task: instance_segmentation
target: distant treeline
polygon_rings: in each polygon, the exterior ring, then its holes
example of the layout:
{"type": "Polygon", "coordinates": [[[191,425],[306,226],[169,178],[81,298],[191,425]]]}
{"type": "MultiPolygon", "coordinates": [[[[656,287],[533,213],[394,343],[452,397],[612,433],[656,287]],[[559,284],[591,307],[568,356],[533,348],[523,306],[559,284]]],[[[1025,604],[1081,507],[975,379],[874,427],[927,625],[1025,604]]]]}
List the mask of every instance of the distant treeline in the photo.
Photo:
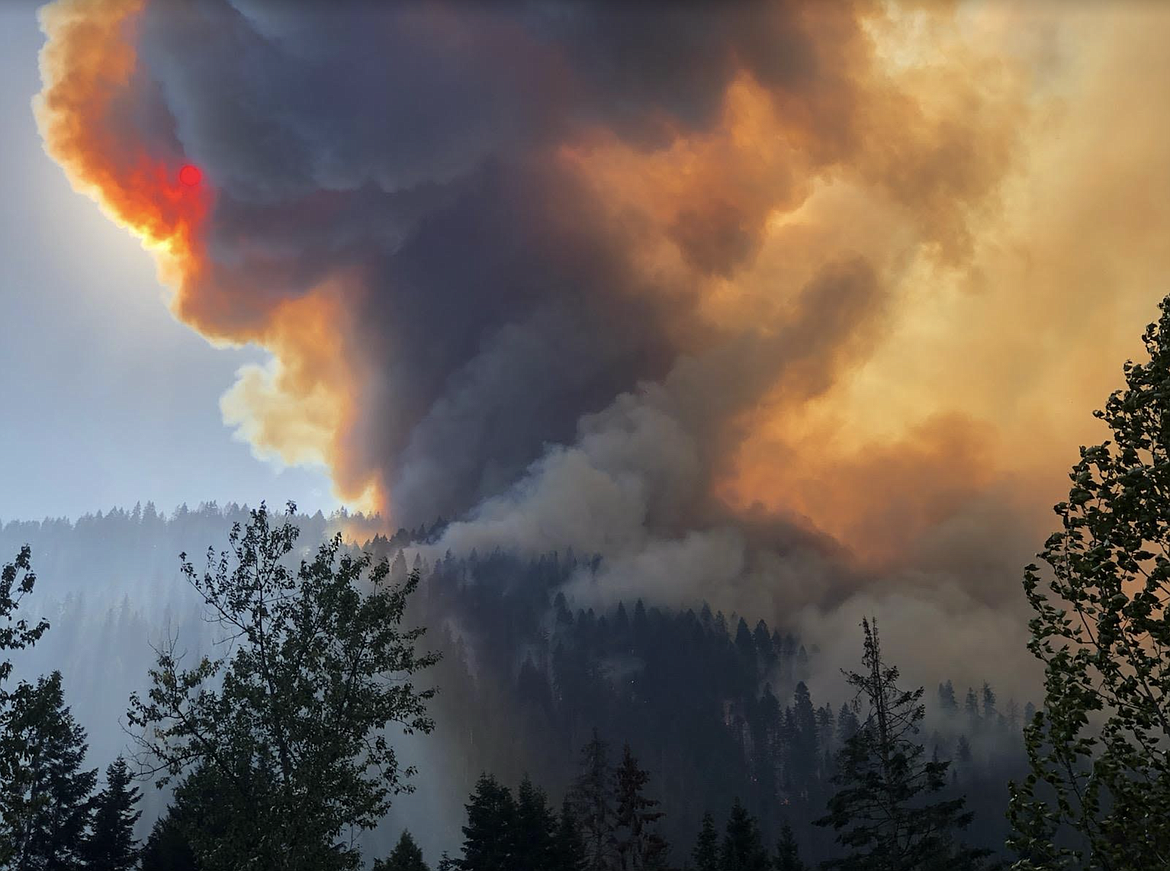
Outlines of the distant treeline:
{"type": "MultiPolygon", "coordinates": [[[[729,808],[738,799],[760,823],[762,838],[773,844],[789,824],[810,861],[832,854],[832,834],[812,825],[832,791],[833,758],[855,719],[848,705],[819,703],[808,683],[818,657],[792,632],[707,608],[676,610],[631,601],[603,611],[573,606],[565,592],[569,579],[597,570],[597,558],[553,553],[528,561],[503,552],[424,559],[412,542],[432,539],[443,526],[439,520],[429,527],[370,537],[361,548],[389,560],[391,577],[399,583],[415,568],[422,581],[408,608],[411,622],[428,627],[427,645],[443,655],[432,677],[440,692],[432,704],[438,727],[432,738],[435,776],[420,783],[420,794],[443,793],[436,801],[448,810],[440,819],[418,820],[411,807],[427,802],[421,795],[396,804],[391,820],[415,830],[423,844],[436,847],[458,839],[460,805],[446,794],[466,795],[484,770],[516,785],[526,774],[554,794],[564,794],[576,773],[577,753],[594,731],[617,747],[627,742],[650,774],[664,815],[661,832],[676,851],[689,843],[706,812],[729,808]]],[[[106,765],[126,743],[120,727],[129,693],[141,689],[152,648],[169,631],[192,656],[211,647],[211,636],[198,602],[178,577],[178,553],[201,554],[210,545],[222,546],[225,529],[249,518],[245,507],[206,505],[164,516],[148,504],[78,519],[5,524],[0,531],[0,553],[31,541],[42,580],[34,602],[47,602],[49,621],[65,630],[51,633],[18,663],[30,675],[62,670],[73,711],[89,731],[95,764],[106,765]]],[[[1005,781],[1023,771],[1018,704],[998,701],[991,686],[956,689],[945,679],[928,700],[927,748],[952,765],[953,791],[966,794],[976,815],[969,839],[996,849],[1004,842],[1005,781]]],[[[354,517],[298,514],[302,552],[354,517]]],[[[146,788],[144,824],[163,812],[166,796],[146,788]]],[[[830,697],[847,698],[843,685],[821,688],[830,697]]],[[[388,833],[373,839],[379,849],[389,848],[388,833]]]]}

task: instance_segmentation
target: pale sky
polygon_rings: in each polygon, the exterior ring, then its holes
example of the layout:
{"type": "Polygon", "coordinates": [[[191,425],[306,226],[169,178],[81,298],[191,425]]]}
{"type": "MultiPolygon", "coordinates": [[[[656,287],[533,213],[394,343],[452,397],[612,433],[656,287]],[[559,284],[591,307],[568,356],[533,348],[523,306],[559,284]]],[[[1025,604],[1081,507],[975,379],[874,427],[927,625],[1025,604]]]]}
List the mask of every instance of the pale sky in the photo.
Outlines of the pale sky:
{"type": "Polygon", "coordinates": [[[30,107],[31,96],[40,88],[36,56],[42,42],[33,3],[0,3],[0,437],[0,521],[77,515],[152,500],[162,510],[203,501],[282,503],[290,498],[309,511],[336,507],[323,471],[294,468],[279,469],[252,456],[249,446],[234,440],[221,419],[218,401],[240,365],[265,359],[258,349],[218,350],[169,315],[151,258],[131,236],[105,218],[91,200],[72,191],[61,169],[44,154],[30,107]]]}

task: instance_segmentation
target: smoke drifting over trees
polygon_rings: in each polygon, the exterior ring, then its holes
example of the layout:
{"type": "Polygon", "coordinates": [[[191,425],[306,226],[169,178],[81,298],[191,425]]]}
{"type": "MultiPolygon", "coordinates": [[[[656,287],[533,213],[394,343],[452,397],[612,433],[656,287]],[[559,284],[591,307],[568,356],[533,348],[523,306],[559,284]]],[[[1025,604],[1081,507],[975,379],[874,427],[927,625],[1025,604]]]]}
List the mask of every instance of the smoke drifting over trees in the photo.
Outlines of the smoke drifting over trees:
{"type": "Polygon", "coordinates": [[[852,595],[851,611],[887,600],[947,620],[970,614],[983,632],[1019,633],[1015,568],[1030,556],[1062,468],[1092,431],[1078,411],[1108,391],[1116,374],[1102,363],[1131,349],[1131,320],[1160,293],[1142,271],[1166,261],[1170,175],[1154,151],[1115,161],[1094,146],[1099,129],[1132,143],[1162,142],[1170,117],[1151,89],[1168,63],[1161,48],[1170,19],[1154,7],[1068,10],[768,3],[348,4],[338,13],[305,3],[125,1],[53,5],[44,11],[43,91],[35,106],[46,147],[75,184],[157,253],[176,315],[215,341],[260,343],[274,354],[271,365],[246,367],[222,401],[225,420],[263,456],[328,464],[340,494],[412,527],[441,515],[455,521],[440,549],[516,548],[531,556],[569,546],[608,557],[600,598],[704,599],[774,617],[803,606],[820,626],[852,595]],[[1135,215],[1125,190],[1153,191],[1139,220],[1101,226],[1100,213],[1135,215]],[[190,162],[203,171],[199,186],[180,186],[177,171],[190,162]]]}

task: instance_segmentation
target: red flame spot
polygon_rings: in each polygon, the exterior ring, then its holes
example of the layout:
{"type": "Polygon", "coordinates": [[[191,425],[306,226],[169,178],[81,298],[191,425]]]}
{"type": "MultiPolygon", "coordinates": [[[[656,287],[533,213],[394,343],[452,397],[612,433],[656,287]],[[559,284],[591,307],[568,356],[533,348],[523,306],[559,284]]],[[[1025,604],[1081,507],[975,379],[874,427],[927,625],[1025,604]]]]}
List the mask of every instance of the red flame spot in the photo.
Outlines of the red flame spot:
{"type": "Polygon", "coordinates": [[[202,173],[197,166],[187,164],[183,166],[179,171],[179,181],[186,186],[194,186],[200,183],[202,173]]]}

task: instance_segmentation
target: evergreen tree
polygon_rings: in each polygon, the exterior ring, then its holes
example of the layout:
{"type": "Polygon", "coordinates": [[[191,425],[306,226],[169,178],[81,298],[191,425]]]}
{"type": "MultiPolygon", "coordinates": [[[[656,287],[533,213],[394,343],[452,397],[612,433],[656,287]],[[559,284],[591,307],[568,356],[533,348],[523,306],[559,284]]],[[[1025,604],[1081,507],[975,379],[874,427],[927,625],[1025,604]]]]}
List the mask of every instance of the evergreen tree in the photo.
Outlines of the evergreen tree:
{"type": "Polygon", "coordinates": [[[132,785],[132,777],[124,758],[120,757],[106,769],[106,787],[96,797],[91,832],[85,843],[86,868],[90,871],[126,871],[136,866],[139,850],[132,830],[143,812],[135,808],[141,797],[140,791],[132,785]]]}
{"type": "Polygon", "coordinates": [[[462,871],[513,871],[515,850],[516,804],[510,790],[490,774],[482,774],[467,806],[467,823],[463,828],[463,857],[459,864],[462,871]]]}
{"type": "Polygon", "coordinates": [[[978,699],[973,688],[969,687],[965,699],[964,707],[967,715],[969,726],[972,730],[979,729],[980,719],[978,699]]]}
{"type": "Polygon", "coordinates": [[[623,748],[623,755],[614,777],[616,808],[614,823],[619,867],[624,871],[640,871],[644,869],[658,869],[664,867],[668,850],[667,844],[655,829],[655,824],[664,815],[657,809],[659,802],[644,796],[643,791],[649,780],[649,773],[639,767],[627,743],[623,748]]]}
{"type": "Polygon", "coordinates": [[[813,782],[817,777],[819,761],[818,736],[815,712],[807,685],[802,680],[796,684],[792,709],[793,727],[789,745],[788,769],[792,787],[799,794],[807,796],[813,782]]]}
{"type": "Polygon", "coordinates": [[[807,867],[800,858],[799,851],[791,826],[785,823],[782,828],[774,862],[775,871],[806,871],[807,867]]]}
{"type": "Polygon", "coordinates": [[[704,813],[699,833],[691,857],[694,864],[694,871],[720,871],[719,856],[719,838],[714,820],[710,813],[704,813]]]}
{"type": "Polygon", "coordinates": [[[549,871],[581,871],[584,867],[585,846],[570,802],[567,798],[562,804],[556,832],[553,841],[552,857],[549,866],[549,871]]]}
{"type": "Polygon", "coordinates": [[[837,722],[837,741],[839,747],[843,747],[860,729],[860,723],[857,715],[852,706],[843,703],[838,713],[837,722]]]}
{"type": "Polygon", "coordinates": [[[1031,772],[1022,785],[1012,787],[1010,814],[1015,833],[1009,844],[1021,855],[1020,869],[1086,868],[1118,871],[1170,866],[1170,655],[1170,468],[1170,299],[1161,301],[1159,322],[1148,326],[1143,337],[1149,361],[1124,364],[1125,388],[1114,392],[1096,416],[1110,428],[1111,440],[1080,450],[1080,461],[1071,469],[1069,498],[1055,507],[1062,528],[1047,539],[1041,557],[1051,570],[1043,577],[1035,564],[1026,567],[1024,588],[1032,609],[1030,651],[1045,664],[1045,699],[1042,709],[1029,716],[1025,737],[1031,772]]]}
{"type": "Polygon", "coordinates": [[[913,739],[925,712],[920,700],[924,690],[903,691],[897,687],[898,669],[883,662],[876,625],[863,620],[865,673],[848,673],[848,681],[868,703],[868,715],[858,733],[847,743],[839,758],[839,770],[834,780],[840,790],[829,800],[828,813],[815,824],[835,828],[838,842],[850,852],[843,858],[827,863],[826,867],[854,871],[901,871],[912,869],[957,871],[982,867],[986,851],[969,848],[955,842],[956,831],[969,825],[973,816],[964,810],[965,799],[931,800],[946,784],[947,762],[923,760],[924,747],[913,739]]]}
{"type": "Polygon", "coordinates": [[[770,863],[757,822],[738,798],[734,801],[726,827],[720,853],[719,871],[769,871],[770,863]]]}
{"type": "Polygon", "coordinates": [[[375,861],[372,871],[430,871],[429,866],[425,863],[421,849],[408,831],[404,829],[396,846],[387,859],[375,861]]]}
{"type": "Polygon", "coordinates": [[[545,792],[534,785],[526,775],[517,790],[513,840],[515,847],[513,862],[514,871],[545,871],[554,863],[555,845],[554,841],[557,830],[557,819],[550,807],[545,792]]]}
{"type": "MultiPolygon", "coordinates": [[[[614,826],[614,799],[607,744],[601,740],[595,728],[591,740],[583,749],[580,773],[574,782],[571,790],[572,802],[584,845],[585,871],[610,871],[617,863],[617,847],[614,826]]],[[[640,619],[645,621],[645,612],[640,599],[635,608],[635,627],[640,619]]]]}
{"type": "Polygon", "coordinates": [[[179,816],[173,806],[155,823],[142,849],[140,857],[140,871],[201,871],[193,848],[179,816]]]}
{"type": "Polygon", "coordinates": [[[985,681],[982,686],[981,692],[983,711],[983,717],[985,721],[990,724],[995,722],[998,716],[997,707],[996,709],[997,698],[990,684],[985,681]]]}
{"type": "Polygon", "coordinates": [[[31,626],[26,618],[16,618],[15,613],[21,602],[35,588],[36,576],[31,565],[31,549],[25,544],[13,562],[4,564],[0,572],[0,868],[6,867],[15,855],[17,829],[20,823],[16,815],[22,808],[15,784],[24,782],[28,772],[24,768],[25,750],[21,735],[14,733],[12,715],[13,693],[6,687],[13,668],[11,661],[4,656],[8,651],[25,649],[35,644],[49,627],[43,620],[31,626]]]}
{"type": "Polygon", "coordinates": [[[939,706],[943,713],[952,717],[957,710],[958,706],[952,681],[948,679],[945,683],[940,683],[938,690],[939,706]]]}
{"type": "Polygon", "coordinates": [[[87,749],[85,730],[76,723],[64,702],[60,672],[53,672],[50,677],[38,679],[36,686],[22,682],[12,694],[6,732],[21,762],[11,778],[0,785],[0,816],[11,844],[10,865],[17,871],[62,871],[79,867],[82,862],[85,837],[90,817],[97,772],[81,768],[87,749]]]}

